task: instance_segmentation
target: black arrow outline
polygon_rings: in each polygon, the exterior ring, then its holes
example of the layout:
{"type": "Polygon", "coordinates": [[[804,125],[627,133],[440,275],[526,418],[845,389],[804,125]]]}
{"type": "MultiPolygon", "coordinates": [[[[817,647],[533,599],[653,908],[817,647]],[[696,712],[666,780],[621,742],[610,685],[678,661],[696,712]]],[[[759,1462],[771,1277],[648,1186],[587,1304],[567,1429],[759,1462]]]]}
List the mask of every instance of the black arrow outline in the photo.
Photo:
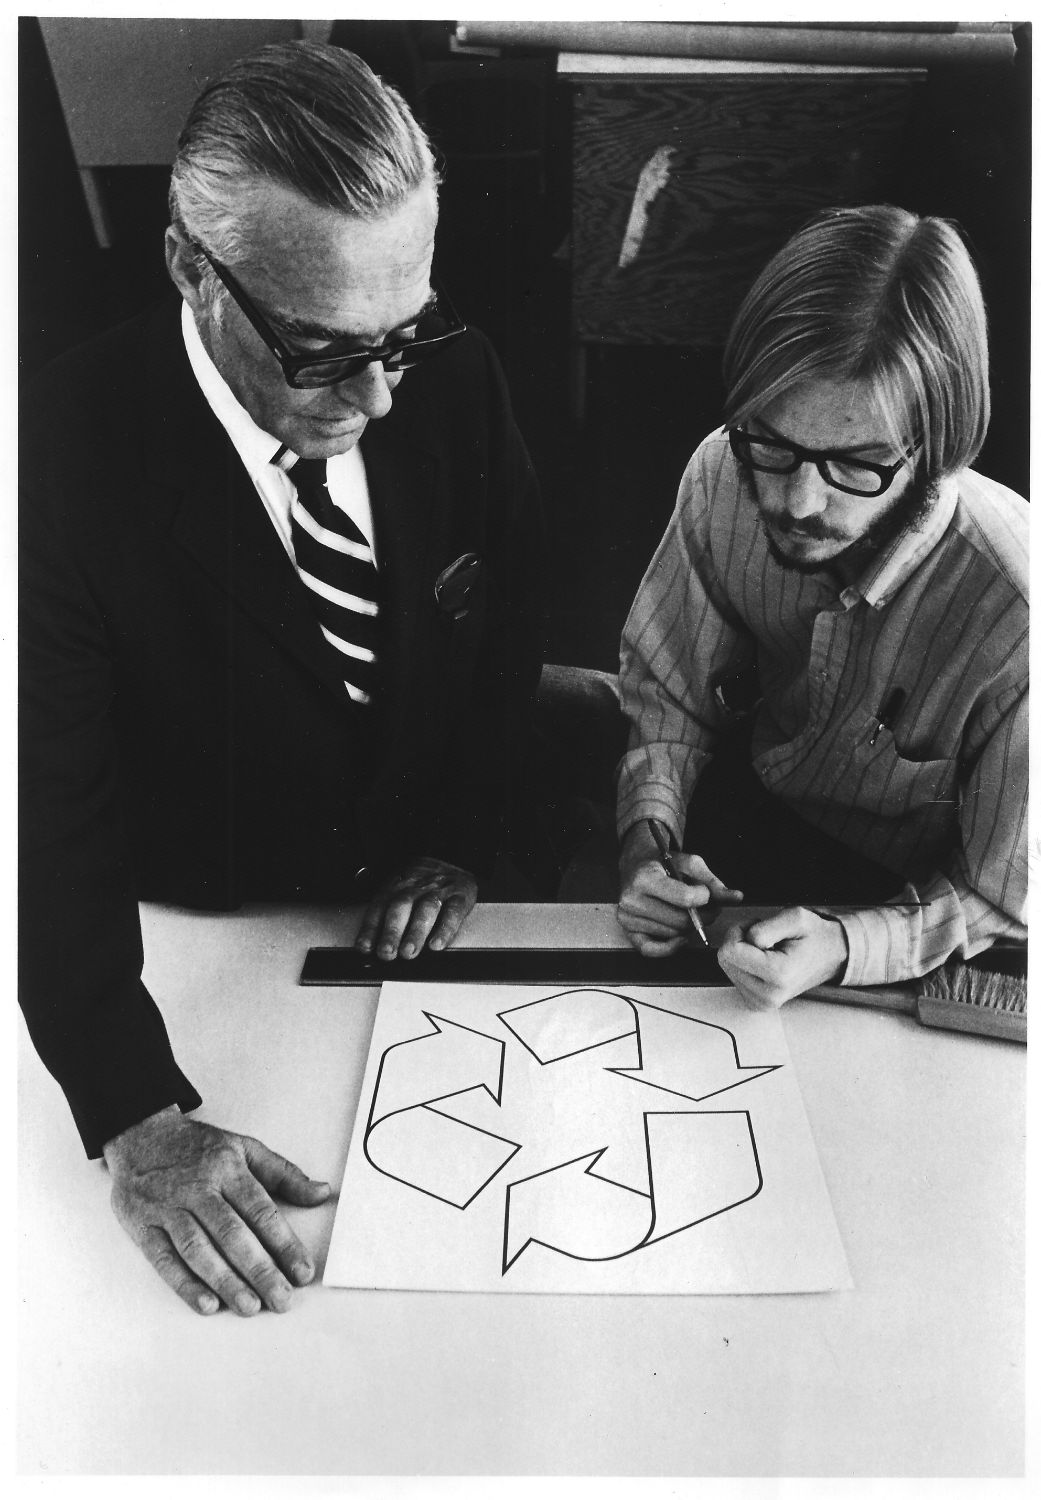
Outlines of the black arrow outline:
{"type": "Polygon", "coordinates": [[[746,1110],[716,1110],[712,1111],[649,1111],[643,1113],[645,1147],[647,1154],[650,1193],[646,1194],[593,1169],[609,1147],[605,1146],[594,1152],[584,1152],[577,1156],[507,1185],[504,1225],[501,1275],[505,1275],[530,1245],[537,1244],[556,1254],[585,1263],[601,1263],[618,1260],[639,1252],[651,1242],[659,1243],[750,1201],[761,1192],[763,1185],[760,1159],[750,1113],[746,1110]],[[658,1240],[653,1240],[657,1212],[654,1197],[654,1179],[647,1121],[653,1116],[672,1117],[678,1116],[701,1117],[712,1115],[741,1115],[745,1118],[756,1168],[758,1184],[754,1191],[745,1197],[670,1231],[658,1240]],[[549,1244],[531,1235],[511,1258],[507,1260],[509,1239],[510,1199],[514,1187],[574,1164],[588,1156],[594,1156],[585,1173],[644,1198],[651,1198],[651,1224],[643,1239],[627,1250],[606,1256],[584,1256],[549,1244]]]}
{"type": "Polygon", "coordinates": [[[700,1103],[738,1086],[754,1082],[785,1065],[741,1064],[735,1034],[726,1027],[662,1006],[653,1004],[595,986],[585,986],[555,993],[496,1014],[498,1018],[525,1050],[543,1067],[548,1067],[621,1040],[635,1033],[639,1061],[636,1068],[605,1067],[604,1071],[682,1098],[700,1103]],[[639,1019],[639,1007],[656,1010],[689,1022],[724,1032],[730,1039],[737,1070],[759,1069],[754,1078],[738,1078],[733,1082],[701,1096],[688,1094],[644,1078],[633,1078],[632,1073],[643,1070],[643,1042],[639,1019]],[[506,1018],[520,1011],[573,995],[592,993],[623,1001],[633,1014],[633,1028],[544,1062],[524,1040],[506,1018]]]}
{"type": "Polygon", "coordinates": [[[390,1044],[382,1053],[370,1102],[370,1108],[362,1142],[363,1155],[373,1170],[435,1200],[464,1211],[509,1163],[521,1148],[521,1144],[464,1121],[433,1107],[437,1103],[475,1091],[485,1091],[497,1106],[501,1106],[505,1059],[505,1044],[503,1040],[458,1022],[423,1009],[422,1013],[434,1030],[390,1044]],[[374,1131],[387,1120],[425,1107],[462,1127],[514,1148],[464,1203],[460,1205],[414,1182],[390,1172],[376,1163],[369,1152],[369,1140],[374,1131]],[[497,1090],[493,1093],[485,1083],[475,1084],[408,1105],[373,1119],[379,1094],[384,1065],[390,1053],[400,1047],[444,1033],[439,1022],[470,1033],[495,1043],[500,1049],[497,1090]]]}
{"type": "Polygon", "coordinates": [[[547,1067],[620,1040],[638,1030],[638,1018],[634,1017],[634,1028],[604,1039],[587,1047],[581,1047],[570,1053],[545,1061],[528,1045],[507,1019],[510,1015],[572,995],[590,993],[605,995],[611,998],[625,1001],[632,1008],[632,1003],[627,997],[597,986],[583,986],[578,988],[565,990],[497,1013],[497,1017],[526,1051],[543,1067],[547,1067]]]}
{"type": "Polygon", "coordinates": [[[727,1027],[644,1001],[633,1001],[627,997],[619,997],[626,999],[636,1013],[636,1031],[639,1062],[636,1068],[607,1067],[603,1070],[633,1082],[648,1086],[677,1097],[686,1098],[699,1103],[736,1087],[751,1083],[780,1069],[784,1065],[742,1064],[739,1057],[736,1036],[727,1027]],[[740,1071],[744,1070],[759,1069],[752,1078],[739,1077],[731,1083],[700,1096],[673,1089],[646,1078],[634,1078],[632,1074],[643,1069],[643,1040],[639,1020],[639,1007],[653,1010],[722,1032],[730,1038],[736,1068],[740,1071]]]}
{"type": "MultiPolygon", "coordinates": [[[[484,1083],[471,1085],[465,1090],[456,1090],[434,1096],[429,1100],[418,1100],[415,1105],[406,1108],[431,1103],[474,1089],[484,1089],[497,1105],[501,1105],[505,1057],[505,1044],[503,1040],[448,1018],[422,1009],[421,1013],[433,1027],[432,1031],[403,1039],[385,1048],[380,1061],[370,1104],[369,1119],[370,1126],[378,1097],[384,1065],[391,1052],[419,1041],[429,1039],[433,1036],[444,1034],[441,1023],[459,1030],[463,1030],[492,1042],[500,1048],[497,1089],[494,1093],[484,1083]]],[[[399,1110],[389,1114],[403,1112],[399,1110]]]]}

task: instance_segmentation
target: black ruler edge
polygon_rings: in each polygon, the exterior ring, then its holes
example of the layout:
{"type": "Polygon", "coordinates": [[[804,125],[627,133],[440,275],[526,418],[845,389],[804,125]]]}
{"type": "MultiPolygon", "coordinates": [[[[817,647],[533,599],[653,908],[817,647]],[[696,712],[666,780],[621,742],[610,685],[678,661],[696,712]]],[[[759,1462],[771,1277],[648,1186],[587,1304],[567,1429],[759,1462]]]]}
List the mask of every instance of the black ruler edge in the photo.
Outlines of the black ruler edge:
{"type": "Polygon", "coordinates": [[[391,980],[437,983],[497,983],[526,984],[611,982],[654,985],[671,984],[730,985],[713,951],[692,949],[661,958],[646,958],[631,949],[460,949],[436,953],[422,952],[413,959],[385,961],[342,947],[314,947],[308,950],[298,982],[304,986],[375,986],[391,980]]]}

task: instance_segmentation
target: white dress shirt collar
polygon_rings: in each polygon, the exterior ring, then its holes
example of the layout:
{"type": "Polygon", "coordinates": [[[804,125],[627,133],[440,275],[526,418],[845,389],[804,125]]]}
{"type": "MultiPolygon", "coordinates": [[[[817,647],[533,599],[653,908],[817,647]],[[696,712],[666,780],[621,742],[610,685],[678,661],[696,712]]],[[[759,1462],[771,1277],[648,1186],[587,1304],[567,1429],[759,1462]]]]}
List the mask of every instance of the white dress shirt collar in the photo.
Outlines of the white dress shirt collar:
{"type": "MultiPolygon", "coordinates": [[[[295,490],[286,469],[297,455],[287,452],[276,467],[273,460],[283,447],[277,438],[261,429],[237,400],[206,351],[187,303],[182,303],[182,330],[188,358],[203,395],[226,431],[250,477],[288,555],[296,564],[291,535],[290,505],[295,490]]],[[[329,460],[327,468],[330,498],[360,528],[372,547],[374,560],[379,564],[367,479],[360,443],[329,460]]]]}
{"type": "Polygon", "coordinates": [[[219,373],[204,347],[188,303],[182,304],[182,329],[189,362],[205,398],[226,431],[251,476],[255,479],[270,464],[281,446],[278,439],[267,433],[254,422],[219,373]]]}

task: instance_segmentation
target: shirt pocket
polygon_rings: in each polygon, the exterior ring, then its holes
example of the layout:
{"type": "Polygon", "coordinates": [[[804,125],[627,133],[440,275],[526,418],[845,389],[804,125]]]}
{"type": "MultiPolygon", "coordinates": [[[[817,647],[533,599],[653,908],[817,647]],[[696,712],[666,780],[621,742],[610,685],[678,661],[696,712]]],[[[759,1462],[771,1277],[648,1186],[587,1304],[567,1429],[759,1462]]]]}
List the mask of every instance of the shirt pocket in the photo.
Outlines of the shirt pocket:
{"type": "Polygon", "coordinates": [[[878,728],[877,719],[871,718],[838,736],[827,750],[809,791],[813,799],[887,819],[902,820],[924,812],[931,823],[955,816],[959,805],[958,762],[952,758],[913,758],[902,753],[893,732],[889,727],[878,728]]]}

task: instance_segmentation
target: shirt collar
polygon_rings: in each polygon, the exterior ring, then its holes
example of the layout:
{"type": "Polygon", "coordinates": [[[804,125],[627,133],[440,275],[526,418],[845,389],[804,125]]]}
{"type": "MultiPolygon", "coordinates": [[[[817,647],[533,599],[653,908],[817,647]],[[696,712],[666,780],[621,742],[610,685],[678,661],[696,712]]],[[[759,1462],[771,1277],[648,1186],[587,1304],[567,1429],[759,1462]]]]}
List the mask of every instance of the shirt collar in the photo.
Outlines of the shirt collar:
{"type": "Polygon", "coordinates": [[[233,394],[204,348],[196,323],[187,302],[183,302],[181,316],[182,331],[189,362],[204,396],[217,418],[225,429],[251,477],[255,477],[267,470],[282,447],[279,440],[259,427],[233,394]]]}
{"type": "Polygon", "coordinates": [[[899,587],[913,574],[936,545],[947,529],[957,504],[958,488],[956,476],[948,475],[939,481],[938,493],[921,526],[904,530],[875,558],[870,562],[858,581],[842,592],[843,601],[848,602],[847,595],[857,595],[874,608],[882,607],[899,587]]]}

